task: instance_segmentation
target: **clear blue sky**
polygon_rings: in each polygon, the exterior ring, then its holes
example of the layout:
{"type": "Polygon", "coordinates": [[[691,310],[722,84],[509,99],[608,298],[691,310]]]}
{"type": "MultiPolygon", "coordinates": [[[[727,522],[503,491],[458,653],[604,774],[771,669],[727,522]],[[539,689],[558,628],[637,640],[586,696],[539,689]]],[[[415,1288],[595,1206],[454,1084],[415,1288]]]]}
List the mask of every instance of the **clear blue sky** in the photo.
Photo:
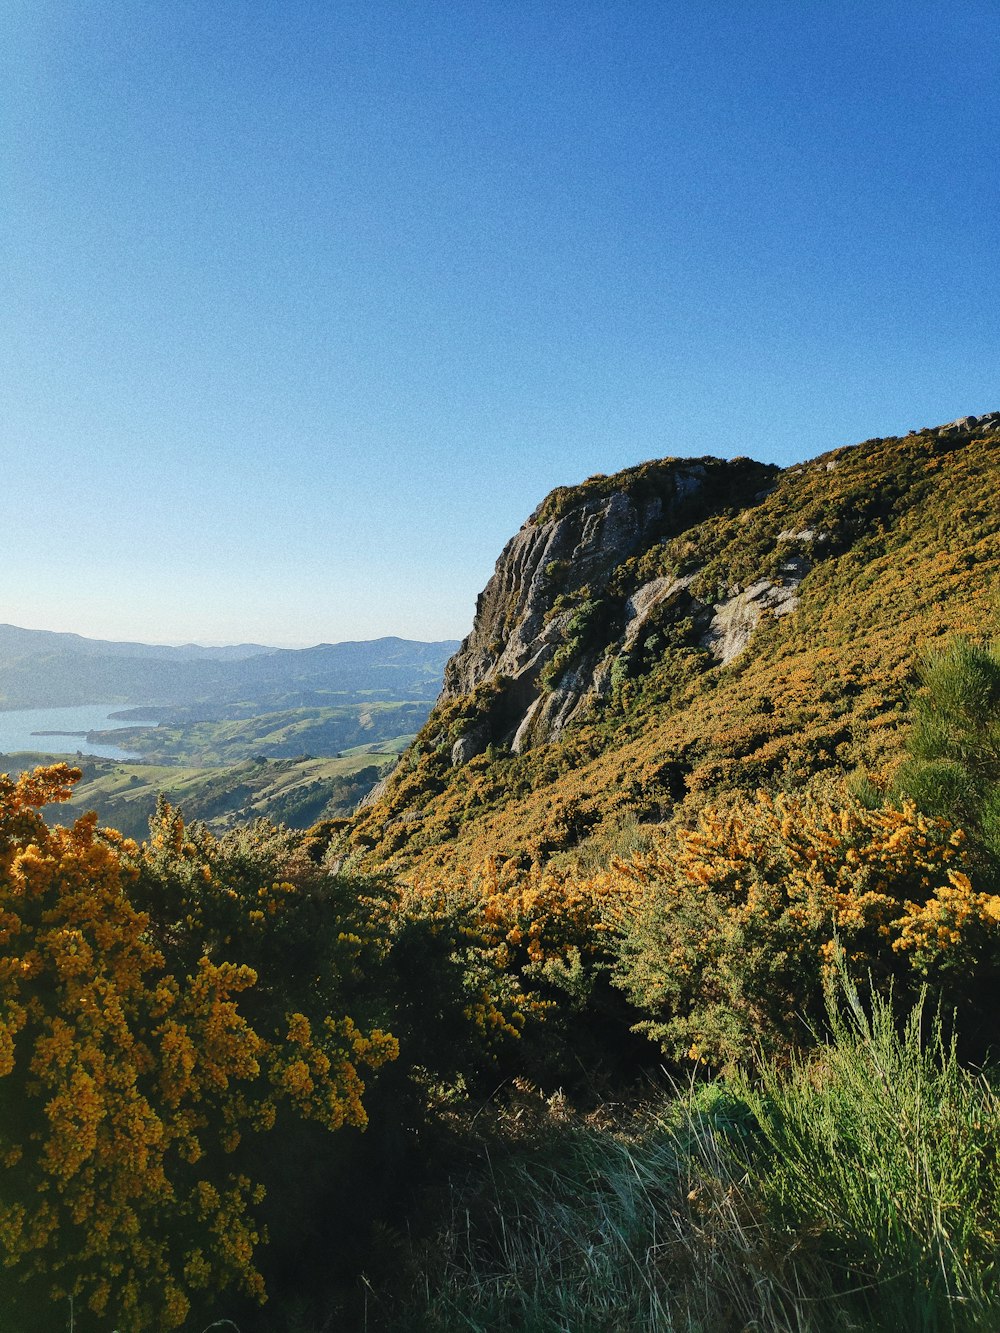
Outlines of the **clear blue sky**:
{"type": "Polygon", "coordinates": [[[1000,408],[1000,10],[994,0],[722,2],[550,0],[6,0],[0,32],[0,509],[3,539],[0,621],[106,637],[297,644],[394,634],[418,638],[461,637],[501,546],[550,488],[664,454],[744,454],[785,463],[846,443],[1000,408]]]}

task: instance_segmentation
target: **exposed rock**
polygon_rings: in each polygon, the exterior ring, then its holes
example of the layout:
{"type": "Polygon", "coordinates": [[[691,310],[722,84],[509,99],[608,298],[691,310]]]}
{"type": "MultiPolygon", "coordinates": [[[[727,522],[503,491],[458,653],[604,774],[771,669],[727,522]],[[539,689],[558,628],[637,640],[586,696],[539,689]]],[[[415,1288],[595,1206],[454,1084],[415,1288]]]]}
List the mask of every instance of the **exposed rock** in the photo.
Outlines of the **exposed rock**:
{"type": "Polygon", "coordinates": [[[631,649],[654,611],[689,588],[695,575],[688,575],[683,577],[674,579],[662,578],[653,580],[642,585],[626,602],[627,622],[624,643],[624,650],[631,649]]]}
{"type": "Polygon", "coordinates": [[[478,726],[458,737],[451,748],[451,764],[455,767],[462,765],[472,758],[484,752],[489,744],[489,734],[485,726],[478,726]]]}
{"type": "Polygon", "coordinates": [[[520,753],[529,748],[531,743],[532,733],[539,713],[545,701],[542,695],[538,695],[529,706],[518,726],[511,741],[511,750],[515,753],[520,753]]]}
{"type": "Polygon", "coordinates": [[[596,681],[596,673],[588,663],[562,679],[560,684],[547,693],[540,694],[529,707],[518,727],[511,742],[511,751],[519,753],[548,738],[559,735],[574,718],[587,711],[588,707],[600,694],[596,681]]]}
{"type": "Polygon", "coordinates": [[[479,598],[473,630],[446,668],[442,701],[465,699],[484,683],[497,684],[482,731],[458,737],[451,749],[452,764],[463,764],[493,741],[520,751],[559,734],[609,691],[611,662],[605,659],[609,645],[620,641],[621,651],[631,651],[652,615],[686,592],[694,576],[650,579],[612,606],[602,601],[611,575],[629,560],[738,499],[742,505],[759,503],[767,493],[777,469],[748,460],[672,459],[632,469],[613,478],[594,478],[579,488],[554,491],[504,548],[489,584],[479,598]],[[599,632],[581,628],[580,619],[600,603],[603,620],[599,632]]]}
{"type": "Polygon", "coordinates": [[[394,766],[392,770],[378,781],[374,785],[360,800],[356,806],[356,810],[361,810],[378,802],[384,794],[396,770],[394,766]]]}
{"type": "Polygon", "coordinates": [[[777,617],[793,612],[798,602],[797,591],[802,576],[779,580],[762,579],[717,606],[708,630],[701,641],[723,666],[732,661],[747,645],[753,632],[766,610],[777,617]]]}
{"type": "MultiPolygon", "coordinates": [[[[617,492],[574,508],[564,515],[538,524],[533,516],[510,541],[499,559],[495,574],[479,598],[473,630],[445,669],[444,698],[465,696],[484,680],[501,674],[515,679],[527,675],[536,676],[553,652],[568,617],[547,623],[557,591],[556,575],[565,570],[572,586],[579,587],[617,565],[648,543],[653,532],[661,525],[664,504],[657,495],[636,503],[628,494],[617,492]]],[[[694,471],[685,475],[687,495],[694,479],[694,471]]]]}
{"type": "Polygon", "coordinates": [[[930,433],[945,437],[975,432],[984,432],[997,430],[1000,426],[1000,412],[991,412],[978,417],[972,415],[960,418],[945,425],[932,429],[930,433]]]}

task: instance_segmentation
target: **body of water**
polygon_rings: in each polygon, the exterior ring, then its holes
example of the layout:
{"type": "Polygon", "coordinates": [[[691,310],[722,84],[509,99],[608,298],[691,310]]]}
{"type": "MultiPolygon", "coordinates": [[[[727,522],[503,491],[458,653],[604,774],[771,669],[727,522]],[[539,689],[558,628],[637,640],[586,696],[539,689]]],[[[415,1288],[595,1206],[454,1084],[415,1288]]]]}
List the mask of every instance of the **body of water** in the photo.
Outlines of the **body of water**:
{"type": "Polygon", "coordinates": [[[29,751],[57,755],[74,755],[79,751],[85,755],[122,760],[140,757],[131,752],[108,744],[89,744],[85,738],[88,732],[156,724],[111,718],[110,714],[125,707],[121,705],[89,705],[83,706],[40,709],[0,711],[0,755],[29,751]]]}

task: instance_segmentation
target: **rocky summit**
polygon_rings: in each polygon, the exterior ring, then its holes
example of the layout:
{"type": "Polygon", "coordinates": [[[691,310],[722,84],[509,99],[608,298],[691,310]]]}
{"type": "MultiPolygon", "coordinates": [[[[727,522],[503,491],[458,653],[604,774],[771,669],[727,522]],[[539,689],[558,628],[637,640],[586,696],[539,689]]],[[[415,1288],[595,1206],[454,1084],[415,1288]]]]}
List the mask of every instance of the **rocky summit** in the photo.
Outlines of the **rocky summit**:
{"type": "Polygon", "coordinates": [[[356,844],[402,860],[563,850],[614,818],[664,818],[706,791],[776,780],[796,783],[821,770],[849,771],[890,760],[917,653],[948,633],[986,634],[996,606],[1000,547],[1000,412],[835,450],[785,470],[745,458],[668,458],[552,491],[508,543],[479,601],[472,630],[446,668],[443,691],[423,732],[356,821],[356,844]]]}
{"type": "MultiPolygon", "coordinates": [[[[568,724],[610,693],[612,657],[606,649],[613,641],[629,652],[655,617],[689,615],[694,605],[688,590],[691,577],[622,580],[613,604],[601,602],[615,577],[638,555],[689,530],[707,517],[735,504],[753,505],[771,491],[777,470],[742,458],[731,462],[706,458],[655,462],[612,477],[596,477],[577,489],[558,490],[548,497],[503,550],[492,579],[479,598],[473,630],[446,668],[442,701],[461,699],[485,683],[497,683],[490,706],[452,746],[452,762],[459,765],[496,742],[518,752],[560,735],[568,724]]],[[[706,619],[704,635],[714,633],[706,619]]]]}

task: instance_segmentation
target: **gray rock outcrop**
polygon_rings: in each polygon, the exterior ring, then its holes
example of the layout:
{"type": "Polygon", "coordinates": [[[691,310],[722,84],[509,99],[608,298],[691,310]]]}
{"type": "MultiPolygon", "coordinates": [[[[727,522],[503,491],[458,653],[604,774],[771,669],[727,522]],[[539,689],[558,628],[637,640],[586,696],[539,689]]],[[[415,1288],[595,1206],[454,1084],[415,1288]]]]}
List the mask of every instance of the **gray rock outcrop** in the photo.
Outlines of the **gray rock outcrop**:
{"type": "Polygon", "coordinates": [[[719,509],[736,483],[746,498],[765,493],[776,469],[744,460],[694,459],[648,464],[612,479],[596,478],[573,491],[554,492],[510,540],[499,558],[494,575],[479,598],[472,632],[446,667],[442,701],[464,699],[486,683],[499,685],[485,717],[451,744],[451,763],[459,766],[494,742],[518,752],[558,735],[609,691],[611,684],[610,644],[630,653],[652,617],[674,602],[678,616],[689,613],[691,576],[649,579],[615,601],[603,600],[611,576],[633,558],[719,509]],[[604,620],[597,629],[584,622],[597,605],[604,620]]]}
{"type": "MultiPolygon", "coordinates": [[[[699,537],[685,543],[686,534],[710,517],[738,514],[742,524],[773,490],[781,470],[743,458],[728,461],[707,458],[663,460],[552,492],[506,546],[478,603],[473,629],[446,667],[441,705],[462,701],[460,732],[443,730],[435,743],[449,749],[452,766],[461,766],[493,745],[521,752],[556,737],[607,699],[621,700],[623,683],[646,675],[669,647],[704,653],[704,668],[729,666],[745,651],[762,619],[794,615],[802,582],[817,562],[853,543],[867,521],[865,506],[852,498],[843,514],[834,509],[837,532],[823,530],[829,513],[812,503],[801,514],[785,510],[774,532],[756,530],[738,573],[719,559],[719,550],[699,537]],[[655,548],[679,538],[668,561],[657,559],[655,548]]],[[[1000,412],[968,417],[919,433],[940,437],[946,450],[1000,429],[1000,412]]],[[[786,470],[788,479],[836,472],[851,456],[850,450],[840,450],[786,470]]]]}

